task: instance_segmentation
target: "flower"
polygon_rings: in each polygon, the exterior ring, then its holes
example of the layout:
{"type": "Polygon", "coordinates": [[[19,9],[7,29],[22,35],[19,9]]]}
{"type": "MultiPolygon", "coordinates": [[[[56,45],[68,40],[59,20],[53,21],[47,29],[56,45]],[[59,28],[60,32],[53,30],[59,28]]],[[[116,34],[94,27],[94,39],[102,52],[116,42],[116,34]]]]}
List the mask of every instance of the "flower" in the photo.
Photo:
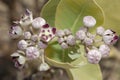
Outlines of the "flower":
{"type": "Polygon", "coordinates": [[[30,46],[32,47],[28,47],[26,50],[26,57],[31,60],[34,59],[38,58],[40,54],[38,49],[36,47],[30,46]]]}
{"type": "Polygon", "coordinates": [[[14,21],[14,23],[19,24],[22,26],[27,26],[31,24],[33,20],[33,15],[31,11],[27,9],[26,10],[24,14],[20,19],[19,21],[14,21]]]}
{"type": "Polygon", "coordinates": [[[118,38],[118,37],[115,32],[109,29],[104,32],[102,38],[103,36],[103,42],[104,40],[105,44],[110,45],[115,44],[117,42],[118,38]]]}
{"type": "Polygon", "coordinates": [[[85,16],[83,19],[84,26],[89,27],[89,28],[95,26],[96,22],[95,18],[91,16],[85,16]]]}
{"type": "Polygon", "coordinates": [[[108,45],[103,44],[103,46],[102,44],[99,48],[100,53],[101,51],[102,57],[108,57],[110,52],[110,49],[108,45]]]}
{"type": "Polygon", "coordinates": [[[97,34],[102,36],[105,30],[103,30],[105,29],[101,26],[97,28],[96,32],[97,34]]]}
{"type": "Polygon", "coordinates": [[[39,17],[38,17],[34,19],[32,23],[32,27],[36,29],[40,29],[42,26],[46,24],[46,22],[43,18],[39,17]]]}
{"type": "Polygon", "coordinates": [[[16,52],[11,55],[11,56],[16,68],[21,68],[19,69],[23,68],[26,61],[26,58],[18,53],[19,52],[16,52]]]}
{"type": "Polygon", "coordinates": [[[21,35],[22,37],[22,32],[23,32],[20,26],[12,26],[10,29],[9,34],[12,39],[16,39],[20,37],[21,35]]]}
{"type": "Polygon", "coordinates": [[[40,39],[45,42],[48,42],[55,37],[56,29],[56,28],[51,27],[47,24],[45,24],[45,25],[41,27],[39,35],[40,39]]]}
{"type": "Polygon", "coordinates": [[[87,57],[88,61],[89,62],[93,64],[96,64],[100,62],[98,61],[100,61],[102,56],[99,50],[95,49],[92,50],[91,50],[87,53],[87,57]]]}
{"type": "Polygon", "coordinates": [[[18,43],[18,47],[20,50],[24,50],[28,47],[28,43],[24,40],[20,40],[18,43]]]}

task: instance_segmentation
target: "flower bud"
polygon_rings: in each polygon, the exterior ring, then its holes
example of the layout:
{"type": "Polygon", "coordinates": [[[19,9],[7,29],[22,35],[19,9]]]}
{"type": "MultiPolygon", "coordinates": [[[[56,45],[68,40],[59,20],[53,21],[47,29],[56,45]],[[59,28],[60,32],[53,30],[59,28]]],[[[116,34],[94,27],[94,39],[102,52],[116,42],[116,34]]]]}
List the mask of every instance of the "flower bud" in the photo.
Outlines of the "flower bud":
{"type": "Polygon", "coordinates": [[[91,50],[90,50],[87,55],[88,62],[93,63],[91,64],[95,64],[99,63],[100,59],[101,61],[101,54],[99,50],[95,49],[91,50]]]}
{"type": "Polygon", "coordinates": [[[39,17],[38,17],[34,19],[32,23],[33,28],[38,29],[40,29],[44,24],[45,26],[46,22],[43,18],[39,17]]]}
{"type": "Polygon", "coordinates": [[[30,39],[31,37],[31,33],[27,31],[27,32],[24,33],[24,38],[26,39],[30,39]]]}
{"type": "Polygon", "coordinates": [[[31,38],[31,40],[35,42],[36,41],[38,40],[38,35],[32,35],[31,38]]]}
{"type": "Polygon", "coordinates": [[[18,48],[21,50],[23,50],[27,48],[28,44],[25,40],[20,40],[18,43],[18,48]]]}
{"type": "Polygon", "coordinates": [[[60,44],[65,41],[64,38],[58,38],[58,43],[60,44]]]}
{"type": "Polygon", "coordinates": [[[67,49],[69,47],[67,43],[63,42],[62,44],[61,42],[61,46],[63,49],[67,49]]]}
{"type": "Polygon", "coordinates": [[[12,26],[9,32],[10,37],[14,39],[15,39],[19,38],[22,34],[23,33],[21,27],[19,26],[12,26]]]}
{"type": "Polygon", "coordinates": [[[80,40],[84,40],[86,36],[85,32],[82,30],[78,30],[80,31],[76,32],[76,39],[80,40]]]}
{"type": "Polygon", "coordinates": [[[99,47],[99,51],[101,52],[103,58],[104,57],[108,57],[110,52],[110,50],[109,46],[108,46],[104,44],[99,47]]]}
{"type": "Polygon", "coordinates": [[[87,32],[87,27],[80,27],[80,31],[81,30],[85,32],[87,32]]]}
{"type": "Polygon", "coordinates": [[[46,63],[41,63],[41,64],[38,69],[40,71],[46,71],[51,68],[50,67],[47,63],[46,63]]]}
{"type": "Polygon", "coordinates": [[[104,40],[105,44],[110,45],[115,44],[117,42],[118,38],[118,37],[115,33],[114,31],[107,29],[109,30],[106,30],[103,34],[103,42],[104,40]]]}
{"type": "Polygon", "coordinates": [[[73,35],[69,35],[67,38],[66,43],[67,41],[67,45],[68,44],[71,46],[75,45],[76,43],[75,37],[73,35]]]}
{"type": "Polygon", "coordinates": [[[38,49],[35,47],[31,47],[33,46],[29,47],[26,49],[26,54],[27,58],[31,60],[34,59],[38,58],[40,54],[38,49]]]}
{"type": "Polygon", "coordinates": [[[83,19],[84,26],[89,27],[89,28],[95,26],[96,22],[95,18],[91,16],[85,16],[83,19]]]}
{"type": "Polygon", "coordinates": [[[68,29],[64,29],[65,36],[66,35],[71,35],[73,33],[68,29]]]}
{"type": "Polygon", "coordinates": [[[93,40],[89,38],[86,37],[84,40],[85,44],[88,45],[92,45],[93,44],[93,40]]]}
{"type": "Polygon", "coordinates": [[[103,27],[101,26],[97,28],[96,33],[99,35],[103,35],[104,31],[105,31],[103,27]]]}
{"type": "Polygon", "coordinates": [[[65,32],[62,30],[57,30],[56,32],[56,36],[60,37],[64,37],[65,36],[65,32]]]}
{"type": "Polygon", "coordinates": [[[42,49],[48,48],[46,47],[48,46],[47,43],[41,41],[38,43],[38,47],[42,49]]]}

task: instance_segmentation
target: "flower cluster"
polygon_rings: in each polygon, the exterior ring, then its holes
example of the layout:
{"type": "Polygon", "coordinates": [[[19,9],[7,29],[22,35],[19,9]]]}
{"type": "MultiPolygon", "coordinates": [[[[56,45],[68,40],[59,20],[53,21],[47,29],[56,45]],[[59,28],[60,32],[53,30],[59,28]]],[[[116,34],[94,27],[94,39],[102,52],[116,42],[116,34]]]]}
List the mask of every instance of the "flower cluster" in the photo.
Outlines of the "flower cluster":
{"type": "Polygon", "coordinates": [[[56,33],[56,37],[58,37],[58,42],[64,50],[65,49],[66,49],[70,46],[74,46],[76,43],[75,37],[73,36],[71,31],[69,29],[66,29],[62,30],[58,30],[56,33]]]}
{"type": "Polygon", "coordinates": [[[42,63],[40,65],[38,68],[39,71],[45,71],[49,69],[50,68],[48,64],[46,63],[44,58],[45,56],[45,50],[47,47],[49,42],[55,37],[57,37],[57,41],[64,50],[69,48],[70,47],[75,47],[75,45],[84,45],[85,47],[86,52],[86,56],[88,60],[88,62],[96,64],[100,61],[102,57],[106,57],[108,56],[110,52],[110,47],[108,46],[115,44],[118,39],[118,37],[115,32],[109,29],[106,30],[101,26],[96,29],[96,33],[94,34],[93,34],[89,32],[89,28],[91,28],[95,26],[96,25],[96,21],[94,17],[90,16],[85,16],[83,19],[83,27],[82,27],[76,32],[75,37],[72,33],[70,29],[58,30],[56,30],[56,28],[50,26],[42,17],[38,17],[34,19],[33,20],[32,12],[27,9],[24,15],[23,15],[19,21],[15,21],[13,22],[17,24],[16,25],[11,27],[9,33],[11,38],[14,39],[20,39],[20,40],[17,45],[18,49],[18,50],[11,55],[12,58],[14,63],[15,63],[15,67],[19,68],[23,68],[28,60],[40,59],[42,63]],[[103,43],[96,47],[95,44],[96,42],[97,44],[96,37],[99,36],[103,39],[99,40],[103,43]]]}
{"type": "Polygon", "coordinates": [[[49,65],[45,62],[44,58],[45,56],[44,51],[47,47],[48,46],[48,42],[54,38],[55,37],[56,29],[56,28],[49,26],[43,18],[39,17],[38,17],[34,19],[33,20],[32,12],[27,9],[25,13],[21,18],[20,21],[15,21],[13,22],[17,24],[16,25],[11,27],[9,33],[10,37],[13,39],[20,39],[17,44],[18,50],[11,55],[14,63],[15,63],[15,67],[20,68],[20,69],[24,67],[26,62],[29,60],[40,59],[42,63],[40,65],[38,68],[40,71],[45,71],[49,69],[49,65]]]}
{"type": "Polygon", "coordinates": [[[91,34],[89,31],[88,33],[89,29],[89,28],[94,27],[96,23],[96,21],[94,17],[90,16],[85,16],[83,19],[83,21],[84,27],[80,28],[80,30],[76,32],[76,39],[82,42],[83,46],[84,45],[86,49],[86,56],[88,60],[88,62],[95,64],[100,63],[98,62],[102,59],[100,58],[108,57],[110,52],[110,47],[108,46],[115,44],[117,42],[118,38],[118,37],[115,32],[109,29],[105,30],[102,26],[100,26],[96,29],[96,33],[95,34],[91,34]],[[97,40],[99,40],[95,37],[100,36],[102,39],[99,41],[95,41],[97,40]],[[98,42],[102,42],[99,46],[95,46],[95,44],[98,44],[98,42]]]}

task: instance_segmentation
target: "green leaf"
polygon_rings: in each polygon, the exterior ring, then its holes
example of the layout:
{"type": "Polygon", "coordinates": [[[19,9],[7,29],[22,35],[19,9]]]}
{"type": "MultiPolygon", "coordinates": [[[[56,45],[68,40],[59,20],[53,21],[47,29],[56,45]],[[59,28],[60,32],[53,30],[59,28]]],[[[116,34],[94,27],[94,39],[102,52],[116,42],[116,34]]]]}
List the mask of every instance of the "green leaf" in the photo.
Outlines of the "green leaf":
{"type": "Polygon", "coordinates": [[[69,28],[74,32],[78,30],[80,26],[83,26],[82,20],[84,16],[90,15],[94,17],[96,17],[94,18],[98,21],[97,22],[96,26],[98,26],[102,24],[104,20],[103,13],[100,7],[96,4],[94,0],[61,0],[58,5],[57,7],[55,21],[55,26],[60,29],[69,28]]]}
{"type": "Polygon", "coordinates": [[[49,0],[42,9],[41,14],[41,15],[51,26],[55,26],[55,19],[56,9],[60,0],[49,0]]]}
{"type": "MultiPolygon", "coordinates": [[[[48,63],[57,67],[70,68],[74,67],[75,66],[68,64],[73,61],[75,61],[71,59],[68,55],[70,52],[71,51],[72,51],[77,50],[73,47],[72,49],[65,49],[67,50],[62,49],[60,45],[59,46],[58,42],[54,42],[50,44],[49,45],[47,48],[45,54],[46,52],[46,56],[49,58],[46,58],[46,59],[48,63]],[[74,49],[75,50],[73,50],[73,49],[74,49]]],[[[80,55],[80,54],[79,53],[79,55],[80,55]]]]}
{"type": "Polygon", "coordinates": [[[73,65],[79,66],[77,67],[79,68],[75,68],[67,69],[68,74],[71,80],[81,80],[79,79],[86,80],[102,80],[102,77],[100,69],[98,64],[92,64],[88,63],[87,59],[86,58],[85,56],[84,58],[85,49],[84,51],[84,46],[81,46],[80,51],[82,51],[82,53],[79,59],[76,60],[71,63],[73,65]]]}
{"type": "MultiPolygon", "coordinates": [[[[73,68],[75,68],[75,66],[71,64],[66,62],[67,63],[65,63],[51,59],[48,57],[47,56],[45,60],[48,61],[46,62],[52,66],[58,67],[66,69],[73,68]]],[[[76,67],[77,67],[77,66],[76,65],[76,67]]]]}
{"type": "Polygon", "coordinates": [[[68,74],[69,74],[70,80],[82,80],[80,79],[85,80],[102,80],[102,75],[100,74],[101,72],[99,66],[100,65],[91,64],[88,64],[84,65],[79,68],[75,68],[67,70],[68,74]]]}
{"type": "Polygon", "coordinates": [[[68,55],[65,56],[66,52],[63,56],[63,53],[60,51],[63,50],[59,47],[57,46],[59,46],[56,42],[54,43],[53,43],[47,48],[46,57],[47,55],[46,59],[49,64],[53,66],[60,67],[66,69],[66,72],[67,70],[69,76],[71,80],[78,80],[82,78],[82,80],[102,80],[102,77],[100,69],[98,64],[92,64],[88,63],[88,62],[85,56],[83,55],[85,55],[85,51],[84,46],[80,46],[80,50],[78,51],[81,51],[79,56],[80,56],[79,58],[73,61],[74,60],[70,60],[67,58],[70,58],[66,56],[68,55]],[[64,60],[66,59],[66,61],[62,61],[64,60]],[[67,62],[68,60],[69,62],[69,63],[67,62]],[[92,71],[92,75],[91,73],[92,71]]]}
{"type": "Polygon", "coordinates": [[[96,0],[96,1],[102,8],[105,14],[105,21],[103,25],[104,27],[108,29],[108,28],[114,30],[118,33],[120,34],[120,26],[119,28],[120,24],[120,0],[96,0]]]}

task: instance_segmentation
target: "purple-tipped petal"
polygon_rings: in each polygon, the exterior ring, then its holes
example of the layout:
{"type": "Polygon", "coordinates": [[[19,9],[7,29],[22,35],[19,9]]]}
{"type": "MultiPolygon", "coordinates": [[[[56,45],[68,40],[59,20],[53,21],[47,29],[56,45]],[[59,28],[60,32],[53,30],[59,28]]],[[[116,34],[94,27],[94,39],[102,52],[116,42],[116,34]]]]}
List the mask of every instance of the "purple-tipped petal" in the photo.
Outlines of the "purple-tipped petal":
{"type": "Polygon", "coordinates": [[[114,33],[116,32],[114,32],[109,29],[107,30],[103,33],[103,42],[104,40],[105,44],[110,45],[112,45],[116,43],[118,39],[118,36],[114,33]]]}
{"type": "Polygon", "coordinates": [[[44,24],[42,28],[49,28],[49,24],[45,24],[45,26],[44,24]]]}

